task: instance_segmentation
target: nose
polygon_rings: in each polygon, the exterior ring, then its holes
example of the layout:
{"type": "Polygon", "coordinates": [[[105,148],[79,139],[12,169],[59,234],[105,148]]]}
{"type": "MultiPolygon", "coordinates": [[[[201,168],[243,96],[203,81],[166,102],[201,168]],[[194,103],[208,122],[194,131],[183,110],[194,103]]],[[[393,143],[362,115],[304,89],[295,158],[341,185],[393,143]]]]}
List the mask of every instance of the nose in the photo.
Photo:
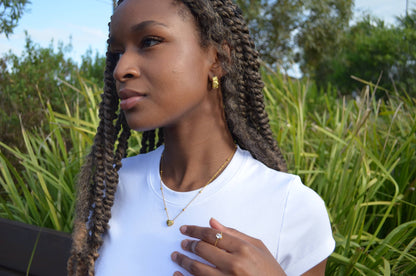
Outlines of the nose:
{"type": "Polygon", "coordinates": [[[118,81],[120,82],[124,82],[130,79],[132,79],[136,78],[140,76],[140,71],[134,58],[130,56],[130,58],[128,53],[124,53],[126,54],[121,55],[113,73],[113,77],[118,81]]]}

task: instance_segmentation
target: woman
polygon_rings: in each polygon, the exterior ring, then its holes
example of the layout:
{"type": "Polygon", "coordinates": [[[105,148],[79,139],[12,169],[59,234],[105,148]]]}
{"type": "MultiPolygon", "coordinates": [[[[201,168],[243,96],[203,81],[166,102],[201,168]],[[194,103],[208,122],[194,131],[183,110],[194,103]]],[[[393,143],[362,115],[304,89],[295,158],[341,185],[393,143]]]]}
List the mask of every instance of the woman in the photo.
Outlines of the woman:
{"type": "Polygon", "coordinates": [[[333,250],[334,244],[324,203],[313,191],[301,184],[299,177],[284,173],[286,166],[270,129],[264,107],[258,57],[239,9],[229,0],[125,0],[120,3],[111,19],[104,94],[100,109],[100,123],[92,150],[79,176],[78,201],[74,226],[72,255],[68,263],[69,275],[245,275],[323,275],[327,258],[333,250]],[[124,159],[130,129],[143,132],[141,155],[124,159]]]}

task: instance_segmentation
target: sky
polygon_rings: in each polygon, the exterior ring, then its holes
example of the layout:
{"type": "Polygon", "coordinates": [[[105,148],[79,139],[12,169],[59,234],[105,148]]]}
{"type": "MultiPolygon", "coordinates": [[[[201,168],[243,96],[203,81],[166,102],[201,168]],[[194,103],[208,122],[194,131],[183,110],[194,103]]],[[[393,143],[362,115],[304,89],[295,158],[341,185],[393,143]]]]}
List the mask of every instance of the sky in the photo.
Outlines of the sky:
{"type": "MultiPolygon", "coordinates": [[[[10,50],[17,55],[23,51],[25,43],[25,29],[33,41],[43,47],[49,46],[52,40],[55,48],[60,40],[65,45],[71,43],[73,48],[69,55],[70,57],[79,62],[88,49],[98,53],[104,56],[106,45],[106,41],[108,34],[108,25],[109,19],[112,13],[112,0],[73,0],[69,1],[31,0],[31,4],[28,5],[27,10],[19,22],[17,27],[8,39],[2,34],[0,34],[0,56],[2,56],[10,50]]],[[[361,17],[364,11],[384,20],[385,22],[393,24],[396,16],[401,16],[405,14],[406,6],[406,0],[356,0],[354,10],[355,18],[361,17]]],[[[416,8],[416,0],[408,0],[409,4],[409,11],[416,8]]]]}

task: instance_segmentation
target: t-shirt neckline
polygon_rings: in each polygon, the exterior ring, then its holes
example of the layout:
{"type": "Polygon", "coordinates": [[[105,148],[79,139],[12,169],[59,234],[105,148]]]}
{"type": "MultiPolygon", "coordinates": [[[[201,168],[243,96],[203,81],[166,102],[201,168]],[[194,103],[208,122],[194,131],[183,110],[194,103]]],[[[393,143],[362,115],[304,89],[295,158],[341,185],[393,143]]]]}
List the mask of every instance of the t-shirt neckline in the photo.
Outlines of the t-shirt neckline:
{"type": "MultiPolygon", "coordinates": [[[[243,150],[237,146],[237,149],[231,160],[219,176],[206,186],[203,191],[192,204],[196,205],[203,202],[214,194],[219,191],[234,179],[238,175],[238,171],[242,169],[243,165],[247,159],[248,152],[243,150]]],[[[157,197],[162,201],[162,197],[160,187],[160,177],[159,168],[161,155],[165,147],[162,145],[155,150],[152,159],[150,160],[149,169],[147,173],[147,182],[157,197]]],[[[172,205],[183,206],[183,204],[187,204],[202,188],[196,190],[185,192],[181,192],[169,189],[162,181],[164,197],[167,204],[172,205]]]]}

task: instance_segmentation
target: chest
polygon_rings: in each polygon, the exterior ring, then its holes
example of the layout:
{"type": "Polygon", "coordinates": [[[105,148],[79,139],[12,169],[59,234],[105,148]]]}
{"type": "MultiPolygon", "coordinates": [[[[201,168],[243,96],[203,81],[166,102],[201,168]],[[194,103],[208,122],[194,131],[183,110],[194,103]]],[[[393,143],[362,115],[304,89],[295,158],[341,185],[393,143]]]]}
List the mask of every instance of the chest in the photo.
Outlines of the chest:
{"type": "Polygon", "coordinates": [[[170,227],[166,225],[167,217],[162,199],[153,189],[143,189],[135,196],[131,198],[131,193],[123,195],[117,198],[112,210],[112,217],[110,221],[110,228],[104,238],[104,244],[101,249],[99,259],[96,265],[97,275],[158,275],[171,275],[178,270],[187,275],[189,275],[169,259],[172,252],[179,251],[201,261],[198,257],[182,250],[180,246],[181,241],[186,238],[179,231],[180,225],[197,225],[207,227],[210,217],[215,218],[227,227],[231,227],[253,237],[261,239],[275,257],[277,251],[280,228],[283,217],[284,201],[278,193],[258,193],[254,190],[223,189],[207,197],[202,196],[195,199],[181,214],[182,210],[193,196],[186,198],[180,198],[176,201],[167,201],[166,205],[170,218],[174,218],[177,214],[181,213],[175,220],[175,224],[170,227]]]}

